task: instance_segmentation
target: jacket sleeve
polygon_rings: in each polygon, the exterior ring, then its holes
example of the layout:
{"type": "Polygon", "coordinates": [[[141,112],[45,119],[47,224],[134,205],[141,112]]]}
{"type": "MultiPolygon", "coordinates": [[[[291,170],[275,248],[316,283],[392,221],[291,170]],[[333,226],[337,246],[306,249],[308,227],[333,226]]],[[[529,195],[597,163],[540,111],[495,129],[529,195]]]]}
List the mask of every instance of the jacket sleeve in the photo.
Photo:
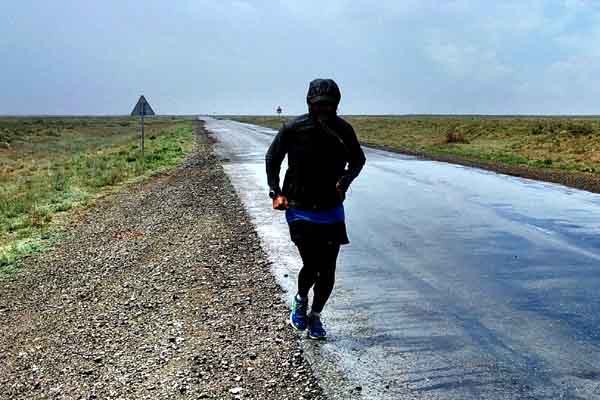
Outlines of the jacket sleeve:
{"type": "Polygon", "coordinates": [[[344,191],[348,189],[353,180],[359,175],[366,161],[366,158],[355,133],[354,129],[349,125],[345,136],[348,155],[348,167],[344,175],[340,178],[339,183],[344,191]]]}
{"type": "Polygon", "coordinates": [[[265,158],[266,172],[269,189],[274,191],[278,194],[281,193],[280,180],[279,176],[282,162],[288,152],[287,141],[286,139],[288,128],[284,125],[279,131],[270,146],[266,154],[265,158]]]}

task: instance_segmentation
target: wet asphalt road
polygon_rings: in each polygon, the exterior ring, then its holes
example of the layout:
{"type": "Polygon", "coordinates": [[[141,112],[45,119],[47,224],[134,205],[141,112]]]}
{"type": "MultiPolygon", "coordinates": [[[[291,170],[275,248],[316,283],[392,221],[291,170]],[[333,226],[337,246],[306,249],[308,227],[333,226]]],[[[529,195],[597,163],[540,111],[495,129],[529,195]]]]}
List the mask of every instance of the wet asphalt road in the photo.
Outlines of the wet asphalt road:
{"type": "MultiPolygon", "coordinates": [[[[365,149],[367,165],[350,190],[345,207],[351,244],[341,250],[336,290],[325,312],[330,341],[312,348],[317,374],[321,365],[334,364],[347,377],[350,387],[361,385],[360,398],[370,399],[600,399],[600,195],[494,173],[375,150],[365,149]]],[[[218,141],[216,149],[254,221],[272,259],[278,261],[273,270],[283,287],[293,290],[299,258],[290,241],[283,213],[271,211],[267,192],[263,158],[274,132],[266,128],[207,118],[207,127],[218,141]]],[[[329,393],[336,397],[336,383],[330,382],[329,393]]],[[[338,393],[337,398],[349,398],[349,393],[338,393]]]]}

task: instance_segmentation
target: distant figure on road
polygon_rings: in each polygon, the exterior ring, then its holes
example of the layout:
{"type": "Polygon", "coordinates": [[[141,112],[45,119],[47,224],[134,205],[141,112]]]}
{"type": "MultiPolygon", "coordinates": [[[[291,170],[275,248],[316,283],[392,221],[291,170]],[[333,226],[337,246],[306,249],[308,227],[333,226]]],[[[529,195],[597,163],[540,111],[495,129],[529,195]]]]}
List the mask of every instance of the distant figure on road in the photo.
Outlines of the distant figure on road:
{"type": "Polygon", "coordinates": [[[308,328],[308,336],[313,339],[325,339],[326,333],[321,322],[320,315],[334,287],[336,263],[340,245],[349,243],[346,231],[343,203],[346,192],[365,164],[365,157],[352,126],[337,115],[337,108],[341,98],[340,90],[332,79],[317,79],[310,82],[307,98],[309,113],[296,118],[282,127],[273,141],[266,155],[266,168],[269,187],[274,209],[285,210],[291,238],[298,248],[303,264],[298,276],[298,291],[294,297],[290,319],[291,325],[297,330],[303,331],[308,328]],[[281,189],[279,176],[282,160],[288,155],[288,169],[281,189]],[[314,295],[310,313],[308,315],[308,293],[312,286],[314,295]]]}

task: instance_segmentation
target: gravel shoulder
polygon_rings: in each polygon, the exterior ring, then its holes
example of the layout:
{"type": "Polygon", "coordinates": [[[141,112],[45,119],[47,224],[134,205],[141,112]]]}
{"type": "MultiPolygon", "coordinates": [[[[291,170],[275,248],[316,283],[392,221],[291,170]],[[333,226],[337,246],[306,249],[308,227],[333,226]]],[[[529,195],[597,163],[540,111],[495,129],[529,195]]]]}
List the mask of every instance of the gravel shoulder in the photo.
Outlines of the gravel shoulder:
{"type": "Polygon", "coordinates": [[[302,352],[298,338],[287,325],[287,309],[281,298],[282,292],[271,274],[269,262],[260,246],[258,237],[234,190],[213,154],[202,126],[199,121],[195,127],[195,149],[185,162],[175,169],[103,199],[68,227],[65,239],[51,251],[26,258],[20,273],[0,282],[0,399],[207,399],[325,399],[302,352]]]}

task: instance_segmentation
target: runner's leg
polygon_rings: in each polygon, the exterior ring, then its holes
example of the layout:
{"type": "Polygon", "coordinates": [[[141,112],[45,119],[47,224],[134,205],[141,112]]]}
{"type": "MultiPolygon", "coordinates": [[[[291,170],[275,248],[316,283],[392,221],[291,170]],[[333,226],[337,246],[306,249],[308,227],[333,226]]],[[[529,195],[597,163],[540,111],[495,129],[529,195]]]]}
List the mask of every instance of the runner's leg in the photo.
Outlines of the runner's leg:
{"type": "Polygon", "coordinates": [[[309,244],[305,243],[298,246],[303,265],[298,275],[298,295],[303,298],[307,298],[310,288],[315,284],[316,274],[316,262],[318,259],[318,250],[314,244],[309,244]]]}
{"type": "Polygon", "coordinates": [[[335,281],[335,277],[336,263],[340,248],[339,244],[326,244],[318,248],[316,254],[318,257],[318,267],[314,268],[319,272],[315,276],[313,305],[312,303],[311,312],[320,313],[324,307],[333,289],[335,281]]]}

